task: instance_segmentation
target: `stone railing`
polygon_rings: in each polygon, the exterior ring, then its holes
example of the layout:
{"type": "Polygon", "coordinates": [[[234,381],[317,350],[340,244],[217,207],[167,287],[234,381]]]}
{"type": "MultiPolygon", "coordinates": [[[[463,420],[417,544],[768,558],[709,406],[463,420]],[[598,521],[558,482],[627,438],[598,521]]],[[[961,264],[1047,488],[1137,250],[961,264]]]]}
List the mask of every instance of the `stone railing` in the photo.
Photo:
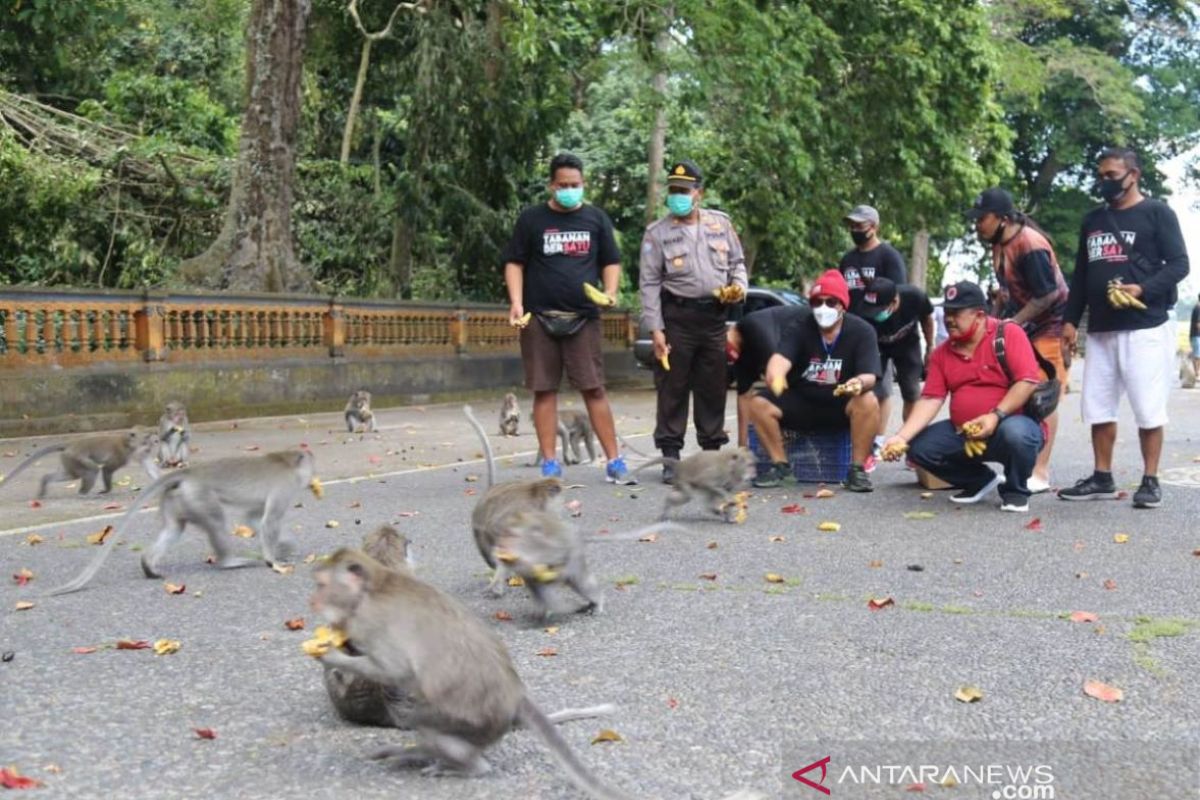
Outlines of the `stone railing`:
{"type": "MultiPolygon", "coordinates": [[[[55,289],[0,287],[0,370],[42,366],[68,367],[119,362],[209,363],[230,360],[264,361],[312,357],[353,358],[440,356],[517,352],[517,331],[508,325],[506,306],[481,304],[438,304],[299,295],[55,289]]],[[[602,318],[604,348],[611,351],[631,347],[636,334],[636,321],[628,311],[606,311],[602,318]]]]}

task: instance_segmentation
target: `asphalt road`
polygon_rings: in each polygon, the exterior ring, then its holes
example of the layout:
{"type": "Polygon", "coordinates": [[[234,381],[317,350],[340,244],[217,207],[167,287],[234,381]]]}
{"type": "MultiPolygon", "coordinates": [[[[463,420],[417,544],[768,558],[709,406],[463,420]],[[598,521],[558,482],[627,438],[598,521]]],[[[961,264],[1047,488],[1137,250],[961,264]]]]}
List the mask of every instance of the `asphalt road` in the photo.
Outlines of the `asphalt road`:
{"type": "MultiPolygon", "coordinates": [[[[840,770],[836,741],[1028,741],[1055,769],[1059,798],[1196,798],[1200,715],[1196,678],[1200,588],[1200,392],[1175,392],[1164,464],[1166,503],[1156,511],[1136,511],[1124,501],[1070,504],[1042,495],[1025,515],[1001,514],[993,503],[958,510],[940,492],[926,500],[902,466],[885,464],[874,474],[875,494],[813,498],[817,486],[754,492],[745,524],[721,525],[689,507],[680,517],[693,531],[664,533],[653,541],[593,544],[589,556],[606,589],[605,615],[558,618],[556,632],[544,629],[522,589],[495,601],[483,594],[487,574],[469,535],[469,513],[484,485],[479,446],[454,407],[384,409],[377,436],[348,436],[332,414],[197,425],[195,460],[307,444],[314,450],[327,493],[288,514],[306,556],[356,542],[377,523],[392,522],[416,542],[420,576],[463,600],[503,637],[532,696],[546,709],[611,702],[620,708],[610,720],[569,723],[560,730],[595,773],[638,798],[716,798],[746,786],[776,797],[823,797],[787,775],[827,754],[840,770]],[[1125,699],[1111,705],[1083,694],[1089,678],[1121,688],[1125,699]],[[1146,755],[1123,746],[1108,756],[1083,742],[1155,742],[1146,755]],[[963,704],[953,696],[965,684],[982,689],[983,700],[963,704]],[[602,727],[618,732],[620,743],[590,743],[602,727]],[[1072,788],[1103,774],[1105,790],[1072,788]],[[1096,622],[1071,622],[1074,610],[1094,613],[1096,622]],[[822,520],[842,523],[838,533],[817,532],[822,520]],[[891,598],[894,604],[872,612],[869,599],[891,598]]],[[[143,513],[87,591],[52,599],[43,593],[76,573],[93,554],[83,537],[102,528],[147,480],[132,469],[111,497],[75,498],[70,487],[56,486],[39,509],[28,506],[39,470],[0,488],[0,547],[6,575],[0,598],[0,649],[14,654],[0,669],[5,724],[0,729],[0,760],[45,783],[33,796],[150,798],[415,797],[437,800],[580,797],[531,732],[515,732],[489,751],[494,773],[479,779],[431,778],[366,760],[374,746],[406,740],[405,732],[355,728],[336,720],[325,699],[320,669],[298,646],[315,624],[307,609],[308,567],[283,576],[261,566],[224,572],[207,565],[204,538],[191,532],[166,560],[169,580],[187,587],[179,596],[142,577],[134,550],[150,544],[156,516],[143,513]],[[111,648],[117,639],[180,641],[174,655],[111,648]],[[25,568],[34,576],[24,587],[6,576],[25,568]],[[287,631],[283,621],[304,616],[307,631],[287,631]],[[199,739],[194,728],[212,728],[216,739],[199,739]]],[[[588,532],[637,528],[656,519],[664,492],[653,469],[640,489],[608,486],[598,465],[568,469],[569,498],[581,502],[580,528],[588,532]]],[[[1053,477],[1064,485],[1090,471],[1090,452],[1075,393],[1067,398],[1053,477]]],[[[654,396],[636,391],[614,396],[620,429],[648,451],[654,396]]],[[[502,479],[532,477],[525,463],[534,442],[526,420],[517,439],[492,438],[503,457],[502,479]]],[[[1118,445],[1118,483],[1131,489],[1141,476],[1136,434],[1126,421],[1118,445]]],[[[43,441],[0,441],[0,473],[43,441]]],[[[911,797],[908,781],[873,793],[837,786],[833,797],[911,797]]],[[[938,798],[992,797],[991,788],[926,786],[938,798]]]]}

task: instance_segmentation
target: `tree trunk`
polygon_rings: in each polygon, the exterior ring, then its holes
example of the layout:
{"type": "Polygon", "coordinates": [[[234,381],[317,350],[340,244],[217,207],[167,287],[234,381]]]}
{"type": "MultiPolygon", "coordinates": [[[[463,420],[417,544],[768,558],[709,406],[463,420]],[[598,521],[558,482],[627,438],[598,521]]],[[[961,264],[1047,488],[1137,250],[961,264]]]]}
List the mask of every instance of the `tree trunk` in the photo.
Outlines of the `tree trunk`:
{"type": "Polygon", "coordinates": [[[342,166],[347,166],[352,144],[354,130],[361,102],[365,81],[369,69],[372,38],[364,38],[361,50],[360,63],[344,128],[339,161],[342,166]]]}
{"type": "Polygon", "coordinates": [[[929,244],[930,234],[927,228],[923,227],[918,230],[914,236],[912,253],[910,261],[909,282],[923,290],[927,289],[926,285],[929,254],[929,244]]]}
{"type": "Polygon", "coordinates": [[[308,289],[312,281],[295,258],[291,226],[296,136],[300,112],[302,67],[310,0],[253,0],[247,36],[246,102],[228,206],[220,234],[205,252],[181,264],[180,275],[189,283],[236,290],[273,292],[308,289]]]}
{"type": "Polygon", "coordinates": [[[1031,214],[1037,212],[1042,202],[1050,192],[1054,180],[1063,168],[1058,159],[1056,151],[1051,150],[1041,164],[1037,175],[1033,183],[1029,188],[1029,200],[1028,209],[1031,214]]]}
{"type": "MultiPolygon", "coordinates": [[[[668,73],[666,63],[666,56],[669,43],[669,32],[666,26],[655,37],[655,56],[658,62],[658,68],[653,77],[652,85],[654,110],[654,119],[648,151],[648,170],[646,212],[647,224],[658,218],[660,212],[660,181],[663,168],[667,122],[667,89],[668,73]]],[[[671,22],[668,15],[667,26],[671,22]]]]}
{"type": "Polygon", "coordinates": [[[389,269],[396,295],[402,299],[412,299],[412,277],[414,232],[412,226],[401,211],[397,211],[394,221],[393,233],[389,264],[389,269]]]}

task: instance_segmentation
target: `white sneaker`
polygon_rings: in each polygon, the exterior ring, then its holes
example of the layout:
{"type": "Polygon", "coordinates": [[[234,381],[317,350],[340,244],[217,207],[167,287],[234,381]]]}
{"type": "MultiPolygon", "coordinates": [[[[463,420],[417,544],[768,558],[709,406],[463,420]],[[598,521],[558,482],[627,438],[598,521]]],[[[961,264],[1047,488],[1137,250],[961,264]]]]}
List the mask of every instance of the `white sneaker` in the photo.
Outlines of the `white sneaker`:
{"type": "Polygon", "coordinates": [[[977,503],[984,499],[987,495],[998,487],[1004,480],[1003,475],[995,474],[994,477],[982,486],[963,489],[949,498],[951,502],[958,504],[972,504],[977,503]]]}
{"type": "Polygon", "coordinates": [[[1027,488],[1031,494],[1041,494],[1049,491],[1051,487],[1049,480],[1043,480],[1035,476],[1031,476],[1027,481],[1027,488]]]}

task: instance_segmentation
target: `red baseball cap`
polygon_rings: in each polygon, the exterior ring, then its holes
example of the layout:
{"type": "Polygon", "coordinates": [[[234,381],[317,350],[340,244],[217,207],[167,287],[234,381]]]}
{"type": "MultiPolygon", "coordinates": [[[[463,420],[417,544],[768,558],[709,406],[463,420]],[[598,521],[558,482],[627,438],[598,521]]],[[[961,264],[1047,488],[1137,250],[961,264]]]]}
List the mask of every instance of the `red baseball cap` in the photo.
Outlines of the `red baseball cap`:
{"type": "Polygon", "coordinates": [[[840,301],[843,307],[848,309],[850,304],[849,291],[847,283],[841,273],[835,269],[830,269],[823,273],[813,284],[808,294],[810,301],[819,297],[832,297],[840,301]]]}

